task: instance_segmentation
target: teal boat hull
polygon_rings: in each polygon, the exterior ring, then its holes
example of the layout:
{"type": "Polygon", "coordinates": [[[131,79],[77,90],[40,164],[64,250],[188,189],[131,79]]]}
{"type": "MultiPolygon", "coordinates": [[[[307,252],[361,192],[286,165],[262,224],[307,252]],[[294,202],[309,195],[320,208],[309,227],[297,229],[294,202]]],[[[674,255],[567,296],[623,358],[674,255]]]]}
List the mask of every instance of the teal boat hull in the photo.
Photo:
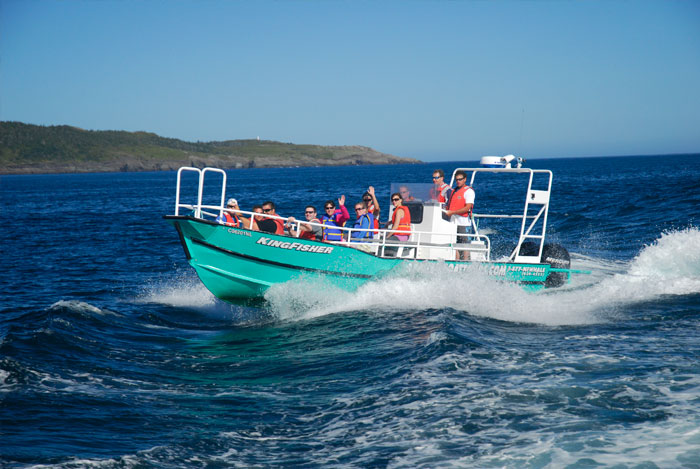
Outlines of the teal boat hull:
{"type": "MultiPolygon", "coordinates": [[[[238,228],[234,228],[190,216],[165,216],[166,220],[176,228],[189,263],[207,289],[220,299],[231,302],[261,298],[270,286],[304,277],[319,278],[329,281],[336,287],[353,290],[370,280],[379,278],[405,262],[444,262],[453,270],[467,270],[469,262],[423,260],[379,257],[361,250],[341,245],[307,240],[238,228]]],[[[551,267],[546,264],[524,264],[484,262],[489,274],[526,285],[529,290],[543,288],[551,267]]]]}

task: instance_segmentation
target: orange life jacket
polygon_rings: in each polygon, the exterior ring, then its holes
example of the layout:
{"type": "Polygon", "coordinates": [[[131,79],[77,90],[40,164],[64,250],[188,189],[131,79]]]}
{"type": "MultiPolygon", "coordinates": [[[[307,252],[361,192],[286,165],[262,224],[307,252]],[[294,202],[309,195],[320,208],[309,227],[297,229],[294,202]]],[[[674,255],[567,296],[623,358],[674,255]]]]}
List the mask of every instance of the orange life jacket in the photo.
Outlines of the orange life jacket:
{"type": "MultiPolygon", "coordinates": [[[[456,189],[452,194],[447,204],[447,210],[451,211],[455,211],[465,207],[466,206],[465,195],[467,191],[472,188],[465,184],[462,188],[456,189]]],[[[469,211],[459,215],[467,218],[472,214],[472,210],[470,209],[469,211]]]]}
{"type": "MultiPolygon", "coordinates": [[[[372,203],[370,204],[369,204],[367,208],[367,212],[372,214],[373,216],[373,227],[377,230],[379,229],[379,222],[378,218],[375,214],[376,209],[374,204],[372,203]]],[[[378,231],[374,231],[374,234],[377,235],[378,231]]]]}
{"type": "Polygon", "coordinates": [[[282,235],[284,234],[284,221],[280,219],[276,218],[271,219],[276,223],[276,229],[275,234],[282,235]]]}
{"type": "Polygon", "coordinates": [[[225,211],[224,210],[225,225],[235,227],[239,227],[240,225],[240,221],[236,215],[237,214],[231,214],[225,211]]]}
{"type": "Polygon", "coordinates": [[[443,183],[440,187],[436,189],[435,187],[432,188],[430,192],[431,199],[437,200],[440,203],[444,203],[447,201],[443,193],[446,193],[445,189],[450,187],[445,183],[443,183]]]}
{"type": "MultiPolygon", "coordinates": [[[[309,231],[301,230],[299,234],[299,238],[310,240],[316,240],[316,237],[313,231],[309,231]]],[[[310,220],[311,223],[320,223],[319,220],[314,218],[314,219],[310,220]]]]}
{"type": "Polygon", "coordinates": [[[392,215],[392,230],[402,233],[411,234],[411,229],[410,225],[411,223],[410,212],[407,207],[402,206],[395,209],[392,215]],[[402,209],[403,215],[401,222],[398,226],[396,223],[396,217],[399,209],[402,209]]]}

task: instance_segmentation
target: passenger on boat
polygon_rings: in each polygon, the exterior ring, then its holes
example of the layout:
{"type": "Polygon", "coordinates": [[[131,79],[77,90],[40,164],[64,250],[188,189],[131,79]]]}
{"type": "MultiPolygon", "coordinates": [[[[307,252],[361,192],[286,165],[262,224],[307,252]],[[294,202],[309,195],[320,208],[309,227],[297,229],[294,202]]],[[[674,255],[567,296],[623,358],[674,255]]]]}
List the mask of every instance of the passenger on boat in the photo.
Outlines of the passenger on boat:
{"type": "Polygon", "coordinates": [[[266,215],[273,217],[280,217],[276,214],[275,205],[272,201],[267,201],[263,203],[262,208],[263,215],[262,219],[258,219],[257,222],[260,231],[281,235],[285,234],[284,226],[285,227],[284,219],[276,218],[267,218],[266,215]]]}
{"type": "MultiPolygon", "coordinates": [[[[467,234],[471,232],[472,225],[471,218],[475,197],[475,190],[466,184],[466,173],[459,169],[455,174],[455,178],[457,186],[451,195],[447,203],[446,215],[450,218],[451,223],[457,224],[457,234],[467,234]]],[[[456,252],[456,260],[469,260],[469,252],[465,250],[461,250],[456,252]]],[[[468,236],[457,236],[457,243],[463,244],[468,242],[468,236]]]]}
{"type": "MultiPolygon", "coordinates": [[[[320,222],[317,217],[317,211],[314,206],[308,205],[305,209],[305,218],[310,223],[304,223],[299,223],[298,237],[304,239],[320,241],[323,238],[322,227],[309,224],[311,223],[320,224],[320,222]]],[[[291,226],[290,233],[293,236],[297,236],[297,231],[292,227],[296,222],[295,217],[289,217],[288,220],[291,226]]]]}
{"type": "Polygon", "coordinates": [[[367,206],[363,200],[355,204],[355,210],[357,217],[353,227],[356,231],[351,231],[350,242],[367,242],[373,238],[374,218],[372,214],[368,212],[367,206]]]}
{"type": "Polygon", "coordinates": [[[401,186],[399,189],[400,196],[404,202],[414,201],[416,199],[411,195],[410,191],[407,186],[401,186]]]}
{"type": "MultiPolygon", "coordinates": [[[[255,217],[254,215],[249,218],[241,215],[237,215],[240,221],[240,226],[247,229],[254,230],[259,230],[255,217]]],[[[255,211],[255,206],[260,211],[256,213],[262,213],[262,207],[259,205],[255,205],[252,211],[255,211]]]]}
{"type": "MultiPolygon", "coordinates": [[[[375,191],[373,186],[369,186],[367,192],[364,193],[362,198],[367,207],[367,212],[372,215],[374,220],[373,222],[375,230],[379,229],[380,208],[379,204],[376,198],[375,191]]],[[[375,235],[378,233],[375,231],[375,235]]]]}
{"type": "MultiPolygon", "coordinates": [[[[406,241],[409,239],[411,231],[411,221],[409,209],[401,204],[403,203],[400,193],[393,193],[391,196],[391,201],[394,206],[394,210],[392,214],[390,227],[391,231],[388,231],[385,236],[388,241],[406,241]]],[[[384,250],[384,255],[389,256],[395,256],[398,251],[398,247],[386,247],[384,250]]]]}
{"type": "Polygon", "coordinates": [[[430,192],[430,196],[431,200],[436,200],[440,203],[446,203],[449,198],[449,195],[451,191],[451,187],[444,182],[444,171],[441,169],[436,169],[433,173],[432,177],[434,186],[430,192]]]}
{"type": "Polygon", "coordinates": [[[227,209],[223,210],[222,214],[217,217],[216,220],[219,224],[225,224],[226,226],[237,227],[241,226],[241,221],[235,211],[239,210],[237,200],[231,197],[227,202],[227,209]]]}
{"type": "Polygon", "coordinates": [[[345,197],[343,194],[338,200],[339,205],[339,209],[336,209],[335,203],[331,200],[326,201],[324,205],[325,213],[321,219],[321,223],[327,227],[323,227],[323,241],[342,241],[342,233],[339,227],[342,227],[346,221],[350,218],[347,209],[344,205],[345,197]]]}
{"type": "MultiPolygon", "coordinates": [[[[252,215],[251,220],[251,225],[252,225],[251,229],[259,230],[258,222],[263,219],[261,215],[252,215]]],[[[255,214],[263,214],[262,205],[257,204],[252,207],[252,212],[255,214]]]]}

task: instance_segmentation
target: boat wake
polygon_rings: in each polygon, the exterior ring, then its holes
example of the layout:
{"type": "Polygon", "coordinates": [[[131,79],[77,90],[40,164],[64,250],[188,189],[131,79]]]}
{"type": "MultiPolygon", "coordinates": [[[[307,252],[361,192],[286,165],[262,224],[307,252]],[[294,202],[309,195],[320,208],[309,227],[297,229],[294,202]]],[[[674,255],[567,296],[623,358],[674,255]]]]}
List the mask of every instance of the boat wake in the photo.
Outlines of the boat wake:
{"type": "Polygon", "coordinates": [[[415,263],[405,265],[382,278],[367,283],[357,291],[351,292],[334,287],[331,283],[304,278],[271,287],[265,296],[273,313],[281,320],[308,319],[329,314],[358,310],[373,311],[451,309],[503,321],[542,324],[551,326],[589,324],[613,320],[626,313],[628,307],[636,303],[653,300],[664,295],[684,295],[700,293],[700,230],[695,227],[665,232],[652,244],[644,247],[634,259],[626,263],[590,258],[573,253],[573,265],[577,268],[591,270],[595,274],[575,276],[571,284],[559,289],[535,293],[527,292],[519,286],[490,277],[476,265],[464,272],[454,272],[444,264],[415,263]]]}

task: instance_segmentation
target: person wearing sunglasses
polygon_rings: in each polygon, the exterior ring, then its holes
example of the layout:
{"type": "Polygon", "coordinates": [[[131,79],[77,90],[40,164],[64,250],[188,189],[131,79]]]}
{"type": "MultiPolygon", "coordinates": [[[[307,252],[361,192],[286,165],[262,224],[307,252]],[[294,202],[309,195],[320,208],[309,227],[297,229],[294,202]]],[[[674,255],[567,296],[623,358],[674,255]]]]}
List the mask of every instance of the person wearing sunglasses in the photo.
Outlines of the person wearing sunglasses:
{"type": "Polygon", "coordinates": [[[324,226],[322,239],[325,241],[340,241],[343,239],[342,232],[339,228],[343,226],[346,221],[350,219],[350,217],[347,209],[344,205],[345,199],[345,195],[342,195],[338,200],[338,210],[333,200],[329,200],[324,203],[324,214],[321,218],[321,222],[324,226]]]}
{"type": "Polygon", "coordinates": [[[280,216],[276,214],[275,205],[272,201],[267,201],[262,204],[263,217],[256,216],[258,226],[260,231],[281,235],[285,234],[284,227],[284,221],[279,218],[269,218],[265,216],[276,217],[280,216]]]}
{"type": "MultiPolygon", "coordinates": [[[[308,205],[305,209],[304,215],[308,223],[299,223],[298,237],[302,239],[321,241],[323,235],[321,226],[308,224],[310,223],[321,224],[317,216],[317,211],[314,206],[308,205]]],[[[288,221],[292,227],[289,233],[293,236],[297,236],[297,231],[293,227],[296,222],[295,217],[289,217],[288,221]]]]}
{"type": "Polygon", "coordinates": [[[367,242],[373,238],[374,218],[372,214],[368,212],[367,204],[363,201],[355,203],[355,210],[357,217],[353,227],[356,231],[351,231],[350,242],[367,242]]]}
{"type": "Polygon", "coordinates": [[[232,227],[241,227],[241,221],[238,216],[236,212],[239,210],[237,200],[231,197],[227,202],[227,206],[225,210],[216,219],[217,222],[221,224],[232,227]]]}
{"type": "Polygon", "coordinates": [[[391,222],[391,231],[387,232],[387,239],[392,239],[400,241],[406,241],[409,239],[411,232],[411,220],[410,213],[407,207],[403,206],[403,200],[400,193],[398,192],[391,195],[391,201],[394,207],[391,222]]]}
{"type": "MultiPolygon", "coordinates": [[[[240,210],[239,205],[236,199],[230,198],[227,202],[227,208],[224,212],[223,217],[217,217],[217,221],[233,227],[240,227],[253,230],[258,230],[257,223],[253,217],[249,218],[240,215],[240,210]]],[[[262,206],[256,205],[260,210],[262,213],[262,206]]]]}
{"type": "MultiPolygon", "coordinates": [[[[446,213],[452,223],[457,225],[457,234],[466,234],[470,232],[472,225],[471,218],[475,197],[475,190],[466,184],[466,173],[459,169],[455,174],[455,179],[457,186],[448,200],[446,213]]],[[[469,260],[469,251],[462,250],[456,252],[456,260],[469,260]]],[[[468,242],[468,236],[457,236],[457,243],[463,244],[468,242]]]]}
{"type": "Polygon", "coordinates": [[[430,196],[431,200],[435,200],[441,203],[446,203],[449,197],[449,192],[451,191],[451,187],[444,182],[444,171],[441,169],[436,169],[433,173],[432,178],[434,186],[430,191],[430,196]]]}

